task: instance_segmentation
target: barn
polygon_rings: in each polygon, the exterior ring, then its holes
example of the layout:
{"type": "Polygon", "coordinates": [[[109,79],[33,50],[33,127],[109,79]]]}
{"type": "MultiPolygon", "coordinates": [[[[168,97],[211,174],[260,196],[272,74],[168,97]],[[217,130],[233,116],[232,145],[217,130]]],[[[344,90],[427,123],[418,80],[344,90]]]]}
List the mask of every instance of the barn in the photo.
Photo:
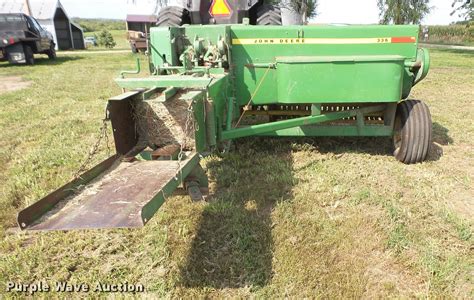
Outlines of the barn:
{"type": "Polygon", "coordinates": [[[150,28],[156,24],[157,20],[157,15],[160,8],[160,1],[152,0],[135,0],[133,1],[128,1],[127,6],[127,10],[126,23],[127,31],[132,31],[149,32],[150,28]]]}
{"type": "Polygon", "coordinates": [[[59,0],[2,0],[0,3],[0,13],[24,13],[32,16],[37,19],[40,24],[53,35],[57,49],[63,50],[72,49],[83,49],[85,48],[82,28],[71,20],[59,0]]]}
{"type": "Polygon", "coordinates": [[[126,18],[126,25],[127,31],[137,31],[147,33],[149,32],[151,27],[155,25],[157,21],[157,16],[149,15],[134,15],[128,14],[126,18]]]}

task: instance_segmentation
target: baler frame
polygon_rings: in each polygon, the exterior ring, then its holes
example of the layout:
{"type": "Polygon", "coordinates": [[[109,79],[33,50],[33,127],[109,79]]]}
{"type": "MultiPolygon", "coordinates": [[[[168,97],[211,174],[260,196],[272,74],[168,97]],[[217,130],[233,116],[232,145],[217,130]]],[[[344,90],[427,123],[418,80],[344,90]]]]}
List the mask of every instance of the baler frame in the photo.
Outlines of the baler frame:
{"type": "Polygon", "coordinates": [[[111,121],[117,154],[70,183],[21,212],[17,218],[21,228],[35,230],[109,227],[135,227],[144,225],[178,186],[182,185],[195,200],[202,199],[208,188],[207,176],[198,163],[203,156],[226,149],[230,140],[252,136],[368,136],[394,137],[396,158],[406,163],[420,162],[426,158],[431,138],[431,118],[427,107],[419,101],[406,100],[412,87],[428,74],[430,60],[427,50],[417,48],[418,27],[414,26],[356,26],[342,27],[281,26],[255,27],[247,25],[218,25],[214,26],[189,26],[151,29],[150,76],[125,78],[125,74],[140,74],[141,68],[139,62],[135,71],[122,71],[120,77],[115,80],[125,93],[109,99],[107,109],[111,121]],[[194,148],[190,151],[184,151],[184,141],[176,148],[141,142],[143,138],[137,130],[136,103],[171,103],[176,101],[186,101],[194,132],[194,148]],[[88,197],[83,204],[85,211],[79,214],[66,207],[44,220],[41,216],[73,195],[73,191],[80,190],[78,198],[90,188],[80,188],[96,178],[109,178],[99,186],[110,192],[114,186],[117,172],[137,184],[135,188],[125,188],[125,195],[132,194],[125,202],[129,205],[103,211],[107,201],[121,202],[121,194],[108,195],[99,190],[99,195],[88,197]],[[152,177],[146,177],[145,184],[155,186],[157,190],[138,185],[139,180],[132,175],[134,166],[139,169],[160,174],[160,167],[168,174],[153,181],[152,177]],[[136,162],[138,157],[146,162],[136,162]],[[102,204],[100,196],[106,199],[102,204]]]}

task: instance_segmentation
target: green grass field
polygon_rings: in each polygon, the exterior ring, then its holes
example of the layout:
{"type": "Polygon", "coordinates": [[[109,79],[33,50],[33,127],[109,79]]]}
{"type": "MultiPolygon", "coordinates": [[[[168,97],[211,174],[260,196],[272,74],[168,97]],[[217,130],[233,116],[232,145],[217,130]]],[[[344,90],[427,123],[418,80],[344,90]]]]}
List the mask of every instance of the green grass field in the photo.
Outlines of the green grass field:
{"type": "MultiPolygon", "coordinates": [[[[25,283],[68,281],[72,283],[142,283],[149,295],[181,298],[200,297],[329,298],[442,297],[473,298],[474,248],[472,232],[474,221],[474,105],[474,52],[432,51],[432,68],[427,78],[413,89],[412,97],[425,100],[430,107],[434,124],[434,142],[428,162],[415,165],[402,165],[391,156],[391,141],[384,138],[302,138],[286,139],[254,138],[237,141],[235,150],[224,158],[208,157],[203,163],[210,177],[212,197],[209,202],[193,202],[186,196],[172,196],[143,229],[29,233],[14,232],[16,213],[71,179],[97,138],[107,97],[121,93],[112,80],[120,70],[135,68],[132,54],[59,56],[55,63],[40,58],[34,67],[0,64],[0,76],[19,76],[33,83],[26,89],[0,94],[0,279],[3,285],[9,281],[25,283]]],[[[94,164],[107,157],[104,144],[94,164]]]]}

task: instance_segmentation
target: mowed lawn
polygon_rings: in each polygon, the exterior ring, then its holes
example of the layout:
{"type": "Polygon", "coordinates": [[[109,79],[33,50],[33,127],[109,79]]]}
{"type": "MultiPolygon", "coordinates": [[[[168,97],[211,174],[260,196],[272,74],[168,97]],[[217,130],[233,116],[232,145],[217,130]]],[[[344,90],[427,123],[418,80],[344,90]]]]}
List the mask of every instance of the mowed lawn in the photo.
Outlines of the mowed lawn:
{"type": "MultiPolygon", "coordinates": [[[[43,58],[34,67],[0,64],[0,76],[19,76],[33,84],[21,91],[0,93],[0,282],[14,281],[23,283],[67,281],[73,283],[142,283],[150,295],[178,297],[332,297],[474,297],[474,249],[472,233],[474,221],[474,52],[432,51],[432,68],[427,78],[413,89],[412,97],[428,102],[433,117],[434,141],[429,161],[415,165],[402,165],[391,156],[391,140],[384,138],[298,138],[291,139],[251,138],[238,141],[234,151],[223,158],[209,157],[203,163],[210,177],[212,197],[209,202],[193,202],[186,196],[171,196],[153,219],[143,229],[29,233],[20,233],[14,230],[16,213],[71,179],[97,138],[107,98],[121,92],[112,81],[121,69],[133,69],[135,63],[132,54],[60,56],[54,64],[43,58]]],[[[103,144],[94,164],[107,157],[106,148],[103,144]]]]}

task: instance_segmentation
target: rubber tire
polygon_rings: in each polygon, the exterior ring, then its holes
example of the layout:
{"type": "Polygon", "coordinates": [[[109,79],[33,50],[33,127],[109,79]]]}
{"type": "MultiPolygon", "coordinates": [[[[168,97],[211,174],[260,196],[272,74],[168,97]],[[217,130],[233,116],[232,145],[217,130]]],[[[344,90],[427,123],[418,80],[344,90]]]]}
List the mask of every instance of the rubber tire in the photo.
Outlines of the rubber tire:
{"type": "Polygon", "coordinates": [[[133,54],[137,54],[138,52],[137,48],[135,47],[137,46],[132,44],[131,46],[131,50],[133,54]]]}
{"type": "Polygon", "coordinates": [[[24,50],[25,60],[27,65],[34,65],[35,60],[34,59],[34,54],[32,49],[31,46],[27,45],[25,45],[23,46],[24,50]]]}
{"type": "Polygon", "coordinates": [[[394,155],[396,159],[406,164],[412,164],[421,162],[426,159],[431,144],[432,136],[432,120],[428,106],[424,103],[418,100],[405,100],[398,104],[396,113],[393,140],[395,150],[394,151],[394,155]]]}
{"type": "Polygon", "coordinates": [[[47,54],[49,59],[51,60],[55,60],[57,56],[56,53],[55,47],[53,43],[52,45],[51,43],[50,48],[46,53],[47,54]]]}
{"type": "Polygon", "coordinates": [[[160,11],[158,15],[156,25],[160,27],[178,27],[184,24],[191,24],[189,14],[187,10],[183,8],[175,6],[167,6],[160,11]]]}
{"type": "Polygon", "coordinates": [[[282,25],[281,13],[280,8],[277,7],[270,4],[264,4],[258,8],[257,13],[257,25],[265,25],[263,26],[272,25],[282,25]]]}

